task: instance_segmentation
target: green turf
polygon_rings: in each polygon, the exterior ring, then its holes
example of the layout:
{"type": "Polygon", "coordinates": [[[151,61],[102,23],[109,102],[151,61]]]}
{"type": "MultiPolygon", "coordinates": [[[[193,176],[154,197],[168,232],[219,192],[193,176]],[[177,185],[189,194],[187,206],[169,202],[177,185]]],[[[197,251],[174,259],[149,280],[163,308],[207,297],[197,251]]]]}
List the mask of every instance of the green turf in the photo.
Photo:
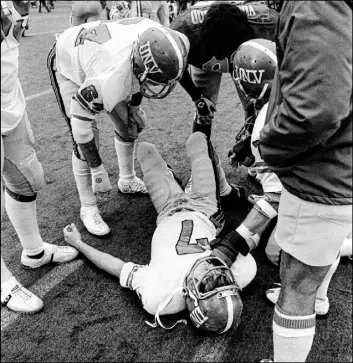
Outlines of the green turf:
{"type": "MultiPolygon", "coordinates": [[[[189,326],[180,325],[170,331],[150,328],[144,321],[153,319],[142,308],[135,293],[121,288],[117,280],[100,271],[85,260],[81,266],[42,297],[46,306],[41,313],[32,316],[19,315],[16,321],[1,331],[1,362],[58,362],[141,361],[148,362],[171,361],[248,361],[255,361],[272,356],[272,319],[273,307],[264,297],[265,290],[278,280],[278,271],[267,262],[261,245],[254,255],[258,265],[258,272],[254,280],[242,293],[244,308],[241,324],[236,332],[231,332],[219,337],[202,337],[189,326]]],[[[113,125],[105,115],[99,116],[102,155],[113,184],[111,195],[99,201],[100,211],[114,233],[105,240],[96,239],[85,232],[78,216],[79,201],[71,169],[71,143],[68,131],[59,111],[53,93],[27,102],[27,109],[37,141],[36,150],[44,168],[47,185],[38,196],[38,220],[43,240],[63,245],[62,227],[74,221],[82,232],[83,239],[91,245],[126,261],[148,263],[150,255],[150,242],[155,226],[156,213],[148,197],[123,196],[117,192],[118,169],[113,140],[113,125]]],[[[178,87],[163,101],[144,101],[143,105],[148,117],[148,125],[139,140],[153,142],[166,160],[186,182],[190,171],[185,149],[185,142],[191,131],[193,106],[185,91],[178,87]]],[[[332,281],[329,291],[331,307],[327,318],[318,320],[316,337],[308,361],[323,362],[352,362],[352,263],[347,259],[343,259],[332,281]]],[[[213,142],[224,164],[227,177],[231,182],[246,183],[246,173],[244,169],[234,171],[227,163],[226,155],[243,120],[242,110],[230,77],[226,76],[223,81],[213,132],[213,142]]],[[[45,64],[47,53],[54,40],[53,33],[22,38],[20,50],[20,78],[26,97],[51,88],[45,64]]],[[[57,270],[49,266],[30,272],[20,267],[21,245],[5,213],[2,222],[2,254],[10,269],[27,288],[57,270]]],[[[62,31],[68,23],[69,2],[57,2],[56,9],[49,14],[38,14],[35,8],[31,14],[29,34],[62,31]]],[[[228,220],[227,229],[237,225],[245,216],[248,210],[239,208],[226,213],[228,220]]],[[[165,317],[166,324],[184,315],[165,317]]],[[[138,175],[142,174],[136,161],[138,175]]],[[[7,308],[1,307],[2,314],[7,308]]]]}

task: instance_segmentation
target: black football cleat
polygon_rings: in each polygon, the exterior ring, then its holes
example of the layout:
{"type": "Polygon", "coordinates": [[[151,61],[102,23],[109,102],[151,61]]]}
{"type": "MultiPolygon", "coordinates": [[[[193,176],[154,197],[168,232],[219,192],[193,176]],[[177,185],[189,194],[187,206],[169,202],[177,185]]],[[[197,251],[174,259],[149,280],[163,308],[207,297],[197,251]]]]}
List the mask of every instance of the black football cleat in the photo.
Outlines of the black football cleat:
{"type": "Polygon", "coordinates": [[[245,190],[242,186],[238,186],[234,184],[230,183],[231,188],[232,188],[230,193],[228,195],[222,196],[220,198],[221,205],[223,210],[227,210],[235,208],[241,204],[246,203],[247,203],[245,190]]]}

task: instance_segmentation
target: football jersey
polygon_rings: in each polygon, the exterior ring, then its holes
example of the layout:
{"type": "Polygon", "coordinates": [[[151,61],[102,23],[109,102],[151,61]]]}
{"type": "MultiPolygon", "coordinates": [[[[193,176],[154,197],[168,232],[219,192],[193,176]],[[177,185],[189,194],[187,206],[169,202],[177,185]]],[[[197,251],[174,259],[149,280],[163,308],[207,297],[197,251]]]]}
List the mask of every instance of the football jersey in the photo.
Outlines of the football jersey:
{"type": "Polygon", "coordinates": [[[161,26],[150,19],[140,18],[132,18],[113,21],[101,21],[86,23],[76,27],[69,28],[58,37],[56,48],[56,59],[58,71],[64,76],[77,84],[80,88],[74,97],[84,109],[94,114],[104,109],[109,112],[120,102],[139,90],[138,79],[133,75],[132,62],[132,54],[133,44],[141,33],[151,26],[161,26]]]}
{"type": "MultiPolygon", "coordinates": [[[[219,60],[213,55],[208,53],[203,48],[202,35],[202,24],[208,10],[215,1],[200,1],[179,14],[170,25],[171,29],[176,30],[186,35],[190,42],[190,50],[188,59],[188,63],[198,68],[214,72],[227,73],[231,71],[231,63],[230,59],[232,54],[229,54],[226,58],[219,60]]],[[[240,8],[247,16],[250,25],[254,30],[255,34],[255,38],[265,38],[273,41],[278,14],[275,10],[268,7],[265,1],[227,1],[240,8]]],[[[236,36],[234,33],[229,36],[236,36]]]]}
{"type": "Polygon", "coordinates": [[[19,43],[24,29],[23,22],[27,19],[29,12],[29,1],[1,1],[1,90],[1,134],[5,134],[12,131],[18,125],[22,118],[25,111],[25,98],[18,77],[18,69],[19,43]]]}
{"type": "MultiPolygon", "coordinates": [[[[141,301],[145,310],[151,314],[157,314],[164,315],[177,313],[187,308],[182,291],[184,281],[194,263],[200,258],[209,256],[211,252],[209,242],[216,238],[216,230],[212,222],[204,215],[198,212],[184,211],[162,219],[158,225],[152,238],[151,259],[149,264],[142,266],[129,262],[125,264],[121,272],[120,279],[121,286],[135,290],[141,301]]],[[[241,288],[247,285],[253,278],[252,272],[254,269],[250,267],[250,271],[244,266],[256,265],[250,253],[245,262],[235,261],[231,268],[238,283],[241,288]]],[[[240,259],[245,259],[244,255],[239,255],[240,259]]]]}
{"type": "Polygon", "coordinates": [[[252,153],[255,158],[255,162],[253,166],[249,168],[252,176],[253,174],[261,184],[264,192],[277,192],[277,193],[282,191],[282,184],[279,179],[277,175],[270,170],[264,162],[260,154],[258,147],[260,136],[260,132],[264,126],[265,122],[268,105],[267,102],[262,108],[257,116],[255,121],[254,126],[251,137],[251,147],[252,153]]]}

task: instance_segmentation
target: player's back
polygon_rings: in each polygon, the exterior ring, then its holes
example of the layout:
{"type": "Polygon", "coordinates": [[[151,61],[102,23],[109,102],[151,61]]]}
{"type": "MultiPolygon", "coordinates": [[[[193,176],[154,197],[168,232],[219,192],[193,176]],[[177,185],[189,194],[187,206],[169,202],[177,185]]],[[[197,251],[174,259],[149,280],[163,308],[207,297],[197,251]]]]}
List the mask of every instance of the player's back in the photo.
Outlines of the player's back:
{"type": "Polygon", "coordinates": [[[58,37],[57,48],[58,70],[66,77],[70,79],[80,86],[85,78],[93,73],[97,74],[108,71],[114,68],[118,69],[120,68],[122,72],[126,72],[126,67],[131,67],[131,55],[133,43],[144,30],[156,24],[149,19],[139,18],[133,19],[126,19],[106,22],[102,21],[88,23],[75,27],[69,28],[58,37]]]}

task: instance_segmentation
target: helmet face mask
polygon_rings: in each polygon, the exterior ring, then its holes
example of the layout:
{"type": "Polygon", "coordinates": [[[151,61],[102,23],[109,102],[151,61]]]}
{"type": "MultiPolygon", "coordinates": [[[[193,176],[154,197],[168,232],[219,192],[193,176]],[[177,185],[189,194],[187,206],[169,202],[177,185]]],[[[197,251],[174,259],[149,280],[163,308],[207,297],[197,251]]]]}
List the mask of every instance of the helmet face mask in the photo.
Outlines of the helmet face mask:
{"type": "Polygon", "coordinates": [[[190,320],[197,329],[209,334],[220,334],[239,324],[242,310],[242,302],[239,293],[239,287],[236,282],[232,272],[226,264],[220,259],[216,257],[204,257],[197,260],[191,269],[184,282],[184,289],[183,291],[189,313],[190,320]]]}
{"type": "Polygon", "coordinates": [[[277,64],[276,49],[275,43],[265,39],[252,39],[252,40],[242,43],[232,57],[233,69],[232,77],[234,82],[236,82],[242,93],[251,98],[256,100],[260,105],[266,103],[270,94],[272,82],[277,64]]]}
{"type": "Polygon", "coordinates": [[[189,48],[189,44],[187,38],[180,33],[170,29],[156,26],[148,28],[140,35],[138,39],[133,45],[132,59],[133,67],[133,71],[140,83],[140,91],[144,97],[160,99],[165,97],[175,88],[177,81],[179,81],[186,67],[189,48]]]}

